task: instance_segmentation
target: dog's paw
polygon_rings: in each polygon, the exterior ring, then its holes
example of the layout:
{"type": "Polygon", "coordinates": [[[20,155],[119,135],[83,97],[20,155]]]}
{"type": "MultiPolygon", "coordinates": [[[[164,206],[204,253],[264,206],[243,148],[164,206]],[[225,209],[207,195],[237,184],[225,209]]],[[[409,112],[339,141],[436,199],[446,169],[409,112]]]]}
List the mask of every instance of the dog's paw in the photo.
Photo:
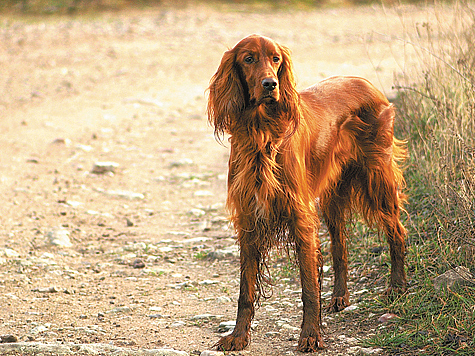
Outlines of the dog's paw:
{"type": "Polygon", "coordinates": [[[302,331],[298,344],[297,351],[304,352],[314,352],[320,349],[323,349],[325,346],[322,339],[321,334],[319,331],[315,331],[307,333],[303,331],[302,331]]]}
{"type": "Polygon", "coordinates": [[[224,337],[223,337],[214,345],[217,350],[220,351],[240,351],[244,349],[249,343],[250,339],[248,335],[240,336],[235,336],[233,333],[229,335],[224,337]]]}
{"type": "Polygon", "coordinates": [[[350,305],[348,296],[343,296],[345,297],[332,297],[331,301],[327,309],[328,312],[337,312],[341,311],[350,305]]]}

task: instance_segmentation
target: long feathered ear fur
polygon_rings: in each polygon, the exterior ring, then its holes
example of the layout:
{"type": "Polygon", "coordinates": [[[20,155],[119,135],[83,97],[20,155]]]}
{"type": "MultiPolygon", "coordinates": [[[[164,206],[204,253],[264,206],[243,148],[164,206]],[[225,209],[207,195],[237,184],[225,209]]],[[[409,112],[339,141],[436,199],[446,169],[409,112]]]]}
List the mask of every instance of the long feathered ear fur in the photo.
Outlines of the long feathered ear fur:
{"type": "Polygon", "coordinates": [[[220,136],[225,132],[229,132],[229,128],[230,122],[245,108],[245,101],[243,88],[237,70],[235,62],[235,54],[233,50],[229,50],[224,54],[219,67],[210,82],[209,91],[209,95],[207,111],[209,121],[214,127],[216,136],[220,136]]]}
{"type": "Polygon", "coordinates": [[[288,48],[284,46],[279,46],[282,54],[282,63],[278,71],[279,88],[281,97],[280,99],[283,111],[289,114],[289,117],[294,126],[294,132],[298,125],[301,113],[300,110],[300,98],[296,86],[290,52],[288,48]]]}

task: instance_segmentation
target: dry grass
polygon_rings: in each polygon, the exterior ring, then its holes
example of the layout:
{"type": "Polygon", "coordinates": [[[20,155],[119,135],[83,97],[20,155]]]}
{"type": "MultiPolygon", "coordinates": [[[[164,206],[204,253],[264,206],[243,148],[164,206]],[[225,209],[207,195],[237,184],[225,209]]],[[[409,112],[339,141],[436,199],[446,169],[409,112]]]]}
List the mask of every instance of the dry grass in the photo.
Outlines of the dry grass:
{"type": "Polygon", "coordinates": [[[419,55],[420,67],[415,70],[405,74],[405,78],[397,85],[400,95],[400,118],[399,134],[408,139],[411,158],[406,175],[411,188],[411,214],[413,221],[413,228],[420,240],[435,239],[440,248],[441,258],[439,268],[443,270],[450,266],[462,264],[474,269],[475,227],[475,41],[475,10],[467,4],[457,4],[453,18],[440,17],[436,24],[422,24],[416,28],[415,35],[406,39],[414,45],[419,55]]]}
{"type": "Polygon", "coordinates": [[[369,307],[372,312],[392,311],[400,317],[396,322],[365,342],[369,345],[383,347],[391,354],[410,355],[472,355],[475,347],[475,286],[448,291],[441,295],[435,292],[432,283],[434,277],[456,266],[465,266],[475,273],[475,41],[475,8],[468,3],[458,3],[454,5],[453,17],[447,18],[443,7],[434,6],[437,22],[418,24],[413,32],[408,31],[404,40],[407,45],[414,47],[418,55],[419,66],[408,71],[396,86],[399,91],[399,122],[397,136],[407,138],[410,157],[405,174],[410,198],[406,225],[409,229],[407,264],[409,269],[410,285],[408,293],[390,304],[377,299],[369,307]]]}

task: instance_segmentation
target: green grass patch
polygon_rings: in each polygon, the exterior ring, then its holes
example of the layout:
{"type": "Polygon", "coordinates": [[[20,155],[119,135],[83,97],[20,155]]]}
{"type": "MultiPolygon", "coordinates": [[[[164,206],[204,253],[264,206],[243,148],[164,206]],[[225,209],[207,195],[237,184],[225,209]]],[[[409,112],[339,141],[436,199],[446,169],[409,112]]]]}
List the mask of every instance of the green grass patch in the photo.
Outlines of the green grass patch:
{"type": "Polygon", "coordinates": [[[373,299],[366,304],[366,311],[381,314],[388,312],[394,312],[398,317],[393,322],[377,325],[377,332],[371,337],[362,341],[363,346],[378,347],[385,349],[390,355],[473,355],[473,351],[475,328],[475,311],[473,307],[475,300],[475,288],[465,286],[456,292],[448,290],[440,295],[435,294],[431,283],[415,285],[402,297],[390,304],[378,298],[373,299]]]}
{"type": "Polygon", "coordinates": [[[194,259],[200,260],[204,260],[208,257],[208,253],[204,251],[200,251],[194,254],[194,259]]]}

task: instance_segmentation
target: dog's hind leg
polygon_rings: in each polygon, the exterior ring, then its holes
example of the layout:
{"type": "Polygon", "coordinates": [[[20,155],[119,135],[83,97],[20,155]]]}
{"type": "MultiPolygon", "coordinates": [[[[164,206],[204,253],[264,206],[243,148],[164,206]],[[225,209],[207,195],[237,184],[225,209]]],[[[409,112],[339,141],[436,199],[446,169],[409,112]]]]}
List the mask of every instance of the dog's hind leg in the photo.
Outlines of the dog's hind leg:
{"type": "Polygon", "coordinates": [[[349,208],[348,196],[346,194],[347,188],[340,183],[331,193],[327,194],[322,197],[322,214],[328,228],[331,240],[331,252],[333,261],[334,279],[333,291],[331,301],[326,309],[331,312],[338,312],[350,305],[348,287],[347,288],[348,270],[347,231],[345,225],[346,210],[349,208]]]}

